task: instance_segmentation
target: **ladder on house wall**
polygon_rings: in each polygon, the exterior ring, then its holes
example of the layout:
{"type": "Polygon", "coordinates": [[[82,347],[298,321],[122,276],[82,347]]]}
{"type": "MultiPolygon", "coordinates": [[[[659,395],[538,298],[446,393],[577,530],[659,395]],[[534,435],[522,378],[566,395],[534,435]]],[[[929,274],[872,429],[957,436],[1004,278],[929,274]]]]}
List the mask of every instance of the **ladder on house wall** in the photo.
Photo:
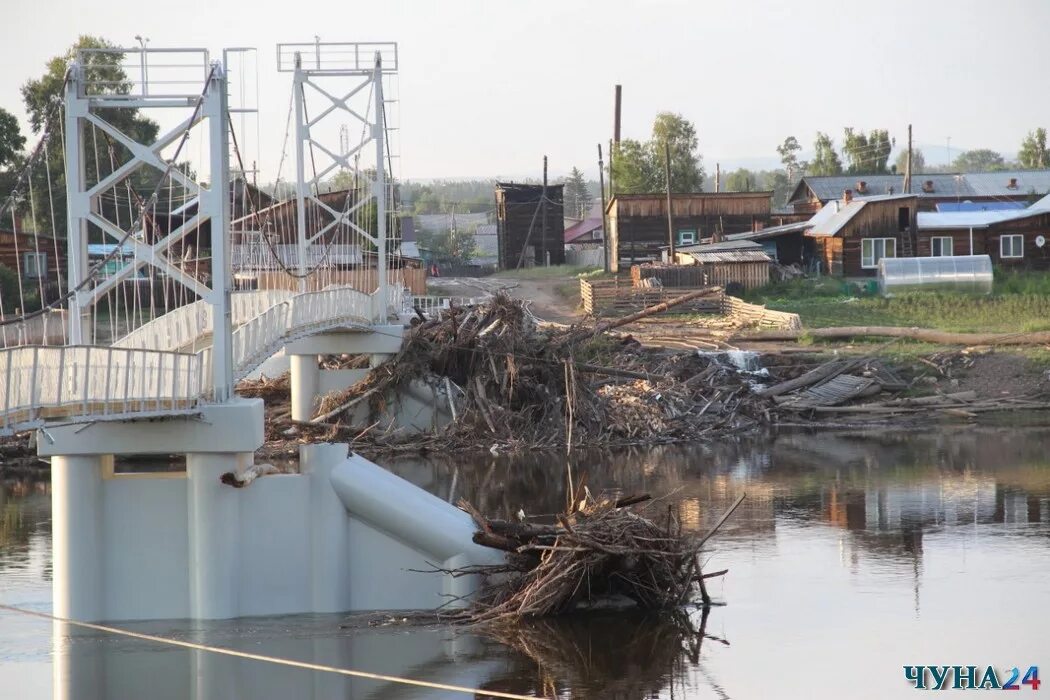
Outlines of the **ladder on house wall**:
{"type": "Polygon", "coordinates": [[[900,232],[900,253],[898,257],[913,257],[914,253],[914,247],[912,239],[912,229],[909,227],[900,232]]]}

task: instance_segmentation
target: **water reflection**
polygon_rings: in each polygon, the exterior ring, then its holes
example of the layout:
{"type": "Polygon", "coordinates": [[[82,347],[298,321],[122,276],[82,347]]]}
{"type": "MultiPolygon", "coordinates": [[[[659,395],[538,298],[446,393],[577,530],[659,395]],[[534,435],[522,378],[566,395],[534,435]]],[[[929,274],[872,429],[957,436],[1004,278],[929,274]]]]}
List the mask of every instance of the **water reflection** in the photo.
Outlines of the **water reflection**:
{"type": "MultiPolygon", "coordinates": [[[[669,508],[687,528],[703,532],[743,490],[749,497],[717,539],[708,568],[730,568],[730,575],[710,589],[721,602],[704,622],[696,610],[683,620],[607,613],[546,621],[486,635],[445,628],[370,627],[323,616],[244,620],[204,625],[180,621],[136,624],[135,629],[284,657],[496,690],[577,698],[708,697],[893,697],[902,694],[900,665],[931,662],[1012,665],[1038,662],[1050,616],[1042,602],[1050,574],[1050,469],[1046,455],[1050,429],[968,428],[927,434],[785,434],[772,438],[616,452],[582,451],[569,460],[558,454],[448,456],[397,460],[390,468],[445,499],[466,498],[496,517],[552,514],[563,510],[567,470],[578,480],[586,473],[590,489],[664,496],[653,511],[664,516],[669,508]],[[813,685],[813,663],[820,664],[822,683],[813,685]],[[1009,638],[995,633],[1009,619],[1009,638]]],[[[95,635],[77,635],[0,615],[0,687],[30,688],[31,663],[54,657],[54,698],[170,697],[175,698],[421,698],[457,696],[336,677],[95,635]]],[[[49,597],[49,502],[46,486],[21,484],[0,490],[0,600],[46,607],[49,597]]],[[[29,690],[17,697],[45,697],[29,690]]]]}

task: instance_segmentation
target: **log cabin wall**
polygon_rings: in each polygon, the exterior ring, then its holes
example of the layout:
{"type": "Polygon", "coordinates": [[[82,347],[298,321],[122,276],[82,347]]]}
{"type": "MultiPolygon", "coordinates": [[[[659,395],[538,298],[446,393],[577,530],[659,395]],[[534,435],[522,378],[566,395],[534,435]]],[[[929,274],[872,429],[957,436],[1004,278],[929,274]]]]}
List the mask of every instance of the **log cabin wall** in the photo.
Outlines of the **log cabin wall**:
{"type": "MultiPolygon", "coordinates": [[[[995,266],[1004,270],[1050,270],[1050,212],[1033,216],[990,224],[984,228],[973,228],[974,254],[987,254],[995,266]],[[1002,236],[1019,235],[1023,237],[1022,257],[1002,257],[1002,236]],[[1040,235],[1044,240],[1043,246],[1037,245],[1040,235]]],[[[951,237],[953,241],[953,253],[957,255],[969,255],[970,229],[922,229],[918,238],[917,255],[927,256],[932,254],[932,239],[936,237],[951,237]]]]}
{"type": "MultiPolygon", "coordinates": [[[[696,231],[697,241],[720,234],[742,233],[759,229],[770,223],[772,192],[721,192],[717,193],[684,193],[671,195],[672,226],[676,236],[680,230],[696,231]]],[[[612,257],[625,260],[659,260],[663,248],[669,246],[666,194],[641,194],[617,195],[608,204],[612,252],[612,257]]]]}
{"type": "Polygon", "coordinates": [[[497,183],[495,190],[498,254],[499,269],[516,269],[521,261],[524,267],[530,264],[543,265],[549,253],[550,265],[560,265],[565,263],[563,185],[547,185],[546,235],[544,239],[541,202],[542,185],[529,185],[513,183],[497,183]],[[522,253],[526,248],[532,248],[532,257],[528,260],[524,260],[522,253]]]}

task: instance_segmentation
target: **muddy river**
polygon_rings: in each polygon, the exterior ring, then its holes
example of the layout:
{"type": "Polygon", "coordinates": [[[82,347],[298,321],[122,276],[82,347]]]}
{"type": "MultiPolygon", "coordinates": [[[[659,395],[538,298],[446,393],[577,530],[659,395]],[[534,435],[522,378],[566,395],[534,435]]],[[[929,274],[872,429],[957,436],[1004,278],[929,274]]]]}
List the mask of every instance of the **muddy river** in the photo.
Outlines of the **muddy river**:
{"type": "MultiPolygon", "coordinates": [[[[387,466],[442,498],[466,498],[491,515],[551,514],[563,509],[565,473],[587,474],[590,489],[659,495],[657,513],[672,508],[686,528],[704,531],[742,491],[748,498],[709,548],[705,569],[730,569],[709,587],[718,604],[706,616],[693,607],[676,616],[594,613],[538,623],[488,636],[441,626],[412,626],[385,617],[291,616],[204,624],[181,621],[120,624],[129,629],[268,655],[481,689],[558,698],[885,698],[914,696],[902,667],[921,664],[994,666],[998,670],[1036,665],[1050,675],[1050,475],[1050,428],[965,428],[926,434],[782,435],[774,438],[639,450],[576,453],[570,461],[558,454],[404,459],[387,466]]],[[[74,633],[48,622],[0,611],[0,698],[222,698],[452,698],[469,696],[283,667],[95,633],[74,633]]],[[[6,482],[0,491],[0,603],[50,611],[50,498],[46,482],[6,482]]]]}

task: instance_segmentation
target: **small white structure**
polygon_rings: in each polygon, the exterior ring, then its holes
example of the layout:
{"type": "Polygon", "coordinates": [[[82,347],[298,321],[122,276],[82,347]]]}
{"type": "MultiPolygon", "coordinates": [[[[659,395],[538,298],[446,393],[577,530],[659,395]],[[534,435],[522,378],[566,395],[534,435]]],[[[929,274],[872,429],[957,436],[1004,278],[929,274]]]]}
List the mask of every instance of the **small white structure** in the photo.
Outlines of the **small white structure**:
{"type": "Polygon", "coordinates": [[[937,291],[982,294],[991,294],[993,286],[993,272],[991,258],[987,255],[971,255],[967,256],[948,256],[896,258],[886,257],[879,259],[878,280],[880,291],[884,296],[917,291],[937,291]]]}

